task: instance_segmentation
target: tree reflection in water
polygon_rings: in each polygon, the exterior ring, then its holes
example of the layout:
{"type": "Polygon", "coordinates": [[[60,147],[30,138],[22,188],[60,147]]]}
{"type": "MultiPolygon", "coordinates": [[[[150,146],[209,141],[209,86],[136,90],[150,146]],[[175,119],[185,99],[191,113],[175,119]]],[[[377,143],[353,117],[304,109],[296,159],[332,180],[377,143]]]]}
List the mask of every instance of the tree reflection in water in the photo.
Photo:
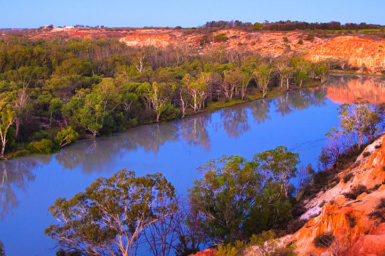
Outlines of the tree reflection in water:
{"type": "Polygon", "coordinates": [[[14,207],[18,206],[18,201],[16,196],[15,189],[20,189],[25,191],[27,183],[35,179],[35,175],[30,171],[37,166],[38,162],[34,160],[22,159],[24,160],[10,161],[0,161],[0,219],[3,219],[7,214],[11,214],[14,207]]]}
{"type": "Polygon", "coordinates": [[[243,133],[249,130],[248,115],[244,106],[237,106],[233,108],[228,108],[221,110],[221,116],[224,130],[226,131],[229,138],[237,138],[243,133]]]}
{"type": "Polygon", "coordinates": [[[200,146],[206,150],[210,150],[210,141],[208,132],[206,128],[211,120],[211,115],[203,114],[204,115],[195,116],[190,118],[186,118],[181,121],[181,127],[180,125],[181,134],[185,140],[189,145],[200,146]]]}

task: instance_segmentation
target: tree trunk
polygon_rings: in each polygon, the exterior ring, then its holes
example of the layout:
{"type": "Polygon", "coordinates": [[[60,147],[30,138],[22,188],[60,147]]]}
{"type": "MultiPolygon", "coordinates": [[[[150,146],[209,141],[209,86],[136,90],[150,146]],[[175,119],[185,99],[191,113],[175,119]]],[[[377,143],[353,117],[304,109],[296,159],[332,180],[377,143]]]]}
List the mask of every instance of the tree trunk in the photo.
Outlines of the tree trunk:
{"type": "Polygon", "coordinates": [[[156,112],[156,122],[159,123],[160,119],[161,112],[160,114],[160,112],[156,112]]]}
{"type": "Polygon", "coordinates": [[[291,89],[290,88],[289,78],[287,78],[286,81],[287,90],[291,89]]]}
{"type": "Polygon", "coordinates": [[[18,140],[19,134],[20,122],[20,118],[18,117],[16,117],[15,122],[15,128],[16,126],[15,133],[15,139],[18,140]]]}
{"type": "Polygon", "coordinates": [[[182,92],[180,92],[180,98],[181,104],[182,118],[184,118],[185,114],[185,103],[183,99],[182,92]]]}

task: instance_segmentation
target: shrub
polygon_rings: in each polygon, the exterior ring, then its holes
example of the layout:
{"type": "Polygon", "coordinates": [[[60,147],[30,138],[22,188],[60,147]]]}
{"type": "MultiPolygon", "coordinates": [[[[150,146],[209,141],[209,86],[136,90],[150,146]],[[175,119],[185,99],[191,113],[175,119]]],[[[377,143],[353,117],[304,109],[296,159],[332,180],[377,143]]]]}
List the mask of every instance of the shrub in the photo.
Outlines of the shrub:
{"type": "Polygon", "coordinates": [[[214,41],[217,42],[225,42],[229,39],[228,38],[225,33],[220,33],[222,34],[219,34],[214,37],[214,41]]]}
{"type": "Polygon", "coordinates": [[[284,36],[286,37],[283,37],[283,41],[286,43],[289,43],[290,42],[288,38],[289,37],[284,36]]]}
{"type": "Polygon", "coordinates": [[[231,243],[224,245],[219,245],[218,247],[217,256],[238,256],[242,252],[246,245],[242,242],[240,241],[236,241],[235,245],[229,244],[231,243]]]}
{"type": "Polygon", "coordinates": [[[72,127],[69,127],[65,129],[64,128],[59,132],[55,138],[56,143],[61,147],[65,147],[65,146],[70,144],[76,140],[78,140],[77,139],[79,135],[72,127]]]}
{"type": "Polygon", "coordinates": [[[367,186],[362,185],[358,185],[354,187],[353,187],[351,191],[347,193],[344,193],[344,196],[352,200],[356,200],[358,196],[365,192],[367,193],[369,192],[366,187],[367,186]]]}
{"type": "Polygon", "coordinates": [[[329,233],[324,233],[319,235],[315,238],[313,242],[316,247],[327,248],[329,248],[333,242],[335,237],[334,236],[334,235],[328,232],[329,233]]]}
{"type": "Polygon", "coordinates": [[[299,39],[299,40],[297,44],[303,45],[303,43],[304,43],[302,39],[299,39]]]}
{"type": "Polygon", "coordinates": [[[313,42],[311,41],[314,41],[314,34],[313,33],[309,33],[306,37],[305,40],[313,42]]]}
{"type": "Polygon", "coordinates": [[[376,207],[369,215],[370,219],[375,219],[380,221],[381,223],[385,222],[385,198],[381,198],[380,202],[376,207]]]}
{"type": "Polygon", "coordinates": [[[43,139],[39,141],[35,141],[28,144],[27,149],[33,153],[39,153],[46,154],[51,153],[55,151],[54,143],[49,139],[43,139]]]}
{"type": "Polygon", "coordinates": [[[343,178],[344,183],[346,183],[351,180],[352,177],[354,176],[353,173],[349,172],[345,174],[343,178]]]}
{"type": "Polygon", "coordinates": [[[349,225],[352,229],[356,224],[356,218],[352,215],[350,214],[352,213],[350,213],[346,215],[349,222],[349,225]]]}

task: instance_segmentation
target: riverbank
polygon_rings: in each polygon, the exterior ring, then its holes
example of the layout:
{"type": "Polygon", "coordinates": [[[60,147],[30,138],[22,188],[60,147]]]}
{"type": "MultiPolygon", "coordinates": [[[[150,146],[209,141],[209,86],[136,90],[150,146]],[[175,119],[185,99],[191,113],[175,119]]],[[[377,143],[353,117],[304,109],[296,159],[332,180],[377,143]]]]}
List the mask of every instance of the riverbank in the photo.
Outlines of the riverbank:
{"type": "Polygon", "coordinates": [[[330,70],[330,73],[333,75],[346,75],[359,76],[363,76],[376,77],[385,78],[385,74],[371,73],[365,73],[353,71],[335,70],[330,70]]]}
{"type": "MultiPolygon", "coordinates": [[[[254,101],[264,99],[270,99],[278,97],[290,91],[300,90],[306,88],[310,88],[317,87],[323,84],[319,81],[310,80],[306,82],[300,87],[292,84],[289,90],[278,87],[269,90],[265,98],[262,97],[262,92],[257,88],[249,88],[249,93],[245,94],[245,99],[236,99],[228,100],[222,99],[215,101],[209,102],[206,108],[196,112],[190,111],[186,112],[185,117],[192,116],[204,113],[209,113],[217,111],[221,109],[254,101]]],[[[0,158],[0,161],[5,160],[9,160],[34,154],[37,152],[31,152],[27,148],[28,144],[24,143],[18,145],[18,150],[11,152],[7,153],[3,158],[0,158]]],[[[61,148],[57,147],[52,151],[48,152],[38,152],[40,154],[50,154],[59,152],[61,148]]],[[[157,123],[154,121],[149,122],[143,122],[130,128],[139,127],[143,125],[147,125],[157,123]]],[[[90,137],[80,137],[77,141],[88,139],[90,137]]],[[[181,118],[179,117],[161,122],[168,122],[181,118]]],[[[100,137],[106,136],[105,134],[100,137]]]]}

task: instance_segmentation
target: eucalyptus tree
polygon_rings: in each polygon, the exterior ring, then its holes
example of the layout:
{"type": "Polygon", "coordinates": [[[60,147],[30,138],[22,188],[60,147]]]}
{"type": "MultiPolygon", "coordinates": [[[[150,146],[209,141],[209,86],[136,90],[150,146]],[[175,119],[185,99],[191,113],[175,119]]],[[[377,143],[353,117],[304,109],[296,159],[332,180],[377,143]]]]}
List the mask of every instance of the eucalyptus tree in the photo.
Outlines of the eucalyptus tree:
{"type": "Polygon", "coordinates": [[[139,238],[145,229],[177,211],[177,206],[173,201],[175,196],[174,187],[160,173],[152,174],[141,177],[136,177],[134,172],[125,170],[119,171],[109,178],[99,178],[94,182],[83,192],[79,193],[69,200],[62,198],[57,199],[49,209],[51,213],[60,223],[49,226],[44,232],[49,236],[57,240],[62,248],[67,251],[76,251],[86,255],[96,256],[100,255],[127,256],[133,255],[138,245],[139,238]]]}
{"type": "Polygon", "coordinates": [[[16,114],[14,110],[12,109],[11,105],[7,103],[3,103],[3,105],[0,101],[0,144],[1,142],[0,158],[4,157],[6,146],[8,139],[8,135],[9,129],[14,122],[15,120],[16,114]]]}
{"type": "Polygon", "coordinates": [[[380,132],[380,127],[378,126],[382,123],[382,118],[376,110],[365,104],[349,105],[351,104],[343,104],[338,108],[340,124],[337,128],[332,128],[330,132],[327,133],[328,136],[336,140],[341,143],[345,147],[352,147],[355,145],[359,150],[365,141],[374,139],[380,132]]]}
{"type": "Polygon", "coordinates": [[[205,171],[204,177],[199,180],[194,181],[194,185],[189,194],[190,210],[199,214],[201,230],[206,233],[214,244],[232,243],[238,240],[247,240],[253,233],[257,233],[274,228],[279,229],[284,227],[292,217],[291,212],[292,207],[288,190],[289,178],[295,175],[299,155],[288,151],[283,147],[278,147],[272,150],[256,154],[253,160],[249,161],[239,156],[225,156],[219,159],[210,161],[200,169],[205,171]]]}
{"type": "Polygon", "coordinates": [[[272,67],[265,63],[262,63],[254,70],[253,75],[257,81],[260,88],[262,92],[262,97],[265,98],[267,94],[268,90],[268,86],[270,81],[270,76],[272,71],[272,67]]]}
{"type": "Polygon", "coordinates": [[[195,113],[196,112],[204,107],[204,103],[208,95],[208,87],[209,73],[205,73],[201,72],[196,79],[189,74],[187,74],[183,77],[182,82],[191,98],[191,106],[195,113]]]}

